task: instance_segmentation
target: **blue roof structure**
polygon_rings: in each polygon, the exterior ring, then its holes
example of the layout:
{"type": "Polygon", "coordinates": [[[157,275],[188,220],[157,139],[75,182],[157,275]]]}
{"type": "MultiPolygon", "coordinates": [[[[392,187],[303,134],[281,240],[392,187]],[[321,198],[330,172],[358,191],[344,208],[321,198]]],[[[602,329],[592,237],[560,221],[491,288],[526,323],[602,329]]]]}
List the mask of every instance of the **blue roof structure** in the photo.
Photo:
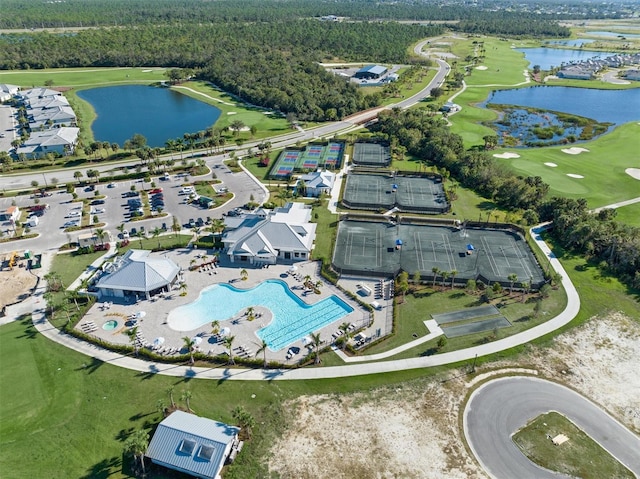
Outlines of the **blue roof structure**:
{"type": "Polygon", "coordinates": [[[240,430],[236,427],[181,411],[175,411],[160,423],[150,443],[146,454],[154,463],[198,477],[215,479],[224,464],[228,450],[227,446],[235,440],[240,430]]]}
{"type": "Polygon", "coordinates": [[[383,66],[377,65],[369,65],[360,69],[357,73],[369,73],[377,75],[381,75],[385,73],[387,70],[387,68],[383,66]]]}

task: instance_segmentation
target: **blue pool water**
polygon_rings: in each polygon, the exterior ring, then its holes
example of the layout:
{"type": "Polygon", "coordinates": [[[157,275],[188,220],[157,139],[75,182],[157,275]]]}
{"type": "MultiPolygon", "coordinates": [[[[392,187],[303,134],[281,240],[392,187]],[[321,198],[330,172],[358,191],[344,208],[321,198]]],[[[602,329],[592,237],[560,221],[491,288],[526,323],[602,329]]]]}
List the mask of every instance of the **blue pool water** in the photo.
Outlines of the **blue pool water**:
{"type": "Polygon", "coordinates": [[[216,284],[204,289],[197,300],[192,303],[179,307],[170,312],[167,321],[172,329],[178,331],[191,331],[215,320],[220,321],[222,326],[230,327],[233,336],[233,325],[222,323],[240,315],[249,307],[261,306],[269,309],[273,315],[272,322],[257,331],[258,337],[266,342],[272,351],[278,351],[308,334],[342,318],[353,311],[351,307],[335,295],[311,305],[305,303],[291,291],[282,280],[268,280],[251,289],[242,290],[227,284],[216,284]]]}

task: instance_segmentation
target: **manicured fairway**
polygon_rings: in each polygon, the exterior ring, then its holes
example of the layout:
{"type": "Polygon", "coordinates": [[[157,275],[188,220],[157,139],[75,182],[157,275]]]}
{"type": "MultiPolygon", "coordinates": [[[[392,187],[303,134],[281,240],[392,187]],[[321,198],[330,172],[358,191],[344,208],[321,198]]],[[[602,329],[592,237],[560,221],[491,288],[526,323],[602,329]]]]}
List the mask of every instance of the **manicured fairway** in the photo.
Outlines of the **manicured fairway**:
{"type": "Polygon", "coordinates": [[[539,176],[550,185],[549,196],[562,196],[587,199],[589,207],[593,208],[640,196],[640,182],[625,173],[625,168],[640,167],[638,160],[638,138],[640,134],[640,125],[630,122],[591,142],[571,145],[590,150],[576,155],[567,154],[561,150],[569,147],[558,147],[535,149],[511,149],[499,150],[518,153],[521,158],[497,160],[509,166],[519,173],[530,176],[539,176]],[[584,178],[571,178],[568,174],[584,176],[584,178]],[[557,165],[551,166],[544,163],[557,165]]]}
{"type": "Polygon", "coordinates": [[[0,83],[13,84],[27,88],[35,86],[44,86],[46,81],[51,80],[54,88],[62,86],[72,87],[93,86],[121,83],[152,83],[168,79],[164,74],[166,68],[158,67],[142,67],[130,68],[125,67],[121,68],[93,68],[59,69],[30,70],[26,71],[20,70],[0,72],[0,83]]]}

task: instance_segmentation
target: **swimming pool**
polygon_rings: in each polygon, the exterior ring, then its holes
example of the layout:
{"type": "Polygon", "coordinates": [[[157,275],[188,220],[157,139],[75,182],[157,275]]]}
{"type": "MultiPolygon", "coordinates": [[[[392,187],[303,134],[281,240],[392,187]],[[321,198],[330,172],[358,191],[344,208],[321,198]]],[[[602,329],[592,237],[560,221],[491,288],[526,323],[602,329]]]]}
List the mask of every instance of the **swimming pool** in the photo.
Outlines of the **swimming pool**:
{"type": "Polygon", "coordinates": [[[104,330],[108,331],[113,330],[117,327],[118,323],[116,320],[111,320],[106,322],[105,322],[102,327],[104,330]]]}
{"type": "Polygon", "coordinates": [[[342,318],[352,312],[353,308],[335,295],[311,305],[307,305],[289,289],[285,282],[278,280],[268,280],[251,289],[242,290],[227,284],[215,284],[204,289],[197,300],[192,303],[179,307],[170,312],[167,321],[170,328],[177,331],[190,331],[216,320],[221,322],[237,316],[250,306],[262,306],[269,309],[273,315],[272,322],[257,331],[257,335],[267,343],[270,350],[277,351],[298,340],[306,335],[342,318]]]}

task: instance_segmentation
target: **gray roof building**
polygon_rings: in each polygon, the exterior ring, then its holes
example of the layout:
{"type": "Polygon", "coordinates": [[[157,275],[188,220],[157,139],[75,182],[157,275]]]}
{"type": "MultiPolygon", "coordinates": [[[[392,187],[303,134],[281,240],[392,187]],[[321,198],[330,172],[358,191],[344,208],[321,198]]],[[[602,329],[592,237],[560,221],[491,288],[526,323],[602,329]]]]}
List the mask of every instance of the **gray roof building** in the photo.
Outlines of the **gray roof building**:
{"type": "Polygon", "coordinates": [[[252,214],[243,216],[237,219],[227,218],[227,230],[222,239],[231,262],[242,261],[248,261],[252,264],[275,264],[278,260],[293,261],[308,260],[315,238],[316,224],[309,222],[311,217],[311,209],[302,203],[289,203],[285,206],[274,210],[265,217],[252,214]]]}
{"type": "Polygon", "coordinates": [[[48,108],[27,109],[27,113],[29,117],[29,126],[32,131],[42,127],[42,128],[58,127],[59,125],[70,126],[74,126],[76,123],[76,116],[72,108],[66,104],[61,106],[55,106],[48,108]]]}
{"type": "Polygon", "coordinates": [[[299,180],[304,182],[306,190],[306,196],[312,196],[317,197],[324,193],[329,193],[333,187],[336,175],[331,172],[322,170],[306,174],[300,176],[299,180]]]}
{"type": "Polygon", "coordinates": [[[146,455],[153,463],[200,478],[213,479],[220,478],[219,474],[227,459],[234,449],[240,450],[241,444],[238,440],[239,428],[181,411],[175,411],[160,423],[149,445],[146,455]]]}
{"type": "Polygon", "coordinates": [[[369,65],[362,68],[355,73],[353,77],[360,79],[375,79],[379,78],[387,72],[387,68],[383,66],[377,65],[369,65]]]}
{"type": "Polygon", "coordinates": [[[18,86],[9,84],[0,84],[0,101],[4,102],[10,99],[14,96],[18,94],[19,88],[18,86]]]}
{"type": "Polygon", "coordinates": [[[101,295],[121,297],[144,296],[148,298],[154,294],[169,290],[176,281],[180,272],[180,267],[170,259],[163,257],[150,257],[150,251],[131,249],[123,256],[117,259],[107,270],[107,274],[98,280],[97,287],[101,295]]]}
{"type": "Polygon", "coordinates": [[[24,154],[28,158],[35,158],[46,155],[48,153],[57,153],[59,154],[72,153],[75,148],[80,130],[76,127],[63,127],[39,132],[33,132],[28,139],[24,141],[22,145],[16,149],[16,155],[24,154]]]}

